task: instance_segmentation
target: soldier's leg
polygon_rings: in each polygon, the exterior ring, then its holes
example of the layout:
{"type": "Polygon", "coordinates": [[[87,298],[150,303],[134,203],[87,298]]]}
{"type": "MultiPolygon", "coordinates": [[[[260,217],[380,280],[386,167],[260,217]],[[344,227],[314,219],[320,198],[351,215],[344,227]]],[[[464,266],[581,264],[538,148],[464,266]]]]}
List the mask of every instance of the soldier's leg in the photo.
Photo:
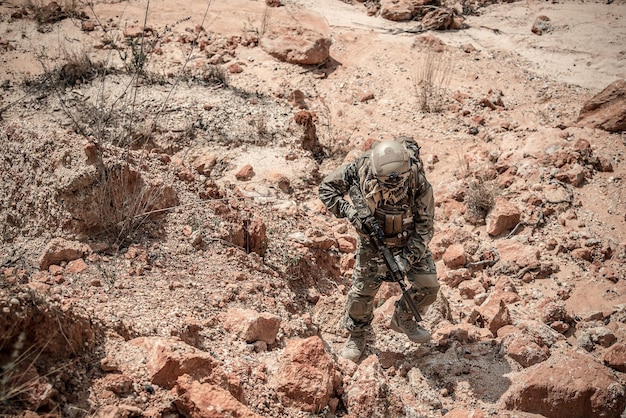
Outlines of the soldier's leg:
{"type": "MultiPolygon", "coordinates": [[[[412,285],[408,291],[421,315],[425,314],[426,310],[436,299],[440,286],[438,281],[434,262],[431,255],[428,251],[417,265],[412,266],[411,270],[407,274],[407,278],[412,285]]],[[[401,298],[396,302],[394,314],[391,321],[390,326],[394,331],[405,333],[411,341],[419,343],[427,343],[430,339],[430,333],[419,324],[415,319],[407,303],[401,298]]]]}
{"type": "Polygon", "coordinates": [[[378,276],[378,271],[380,260],[376,260],[376,255],[370,248],[359,245],[356,255],[356,259],[352,279],[352,285],[348,294],[344,323],[346,328],[354,335],[364,334],[369,331],[371,322],[373,318],[373,307],[374,299],[382,283],[378,276]]]}
{"type": "MultiPolygon", "coordinates": [[[[421,314],[425,314],[429,306],[437,300],[437,295],[440,288],[440,284],[437,277],[436,267],[431,253],[428,250],[420,262],[413,266],[407,274],[407,278],[411,285],[409,291],[414,301],[416,306],[421,314]]],[[[397,305],[405,312],[410,313],[410,309],[403,300],[397,305]]]]}
{"type": "Polygon", "coordinates": [[[341,356],[352,361],[357,361],[361,356],[365,349],[366,343],[366,335],[369,331],[371,322],[373,318],[373,300],[381,285],[381,281],[378,278],[378,264],[374,259],[374,254],[366,248],[364,248],[359,244],[357,251],[352,280],[352,285],[348,295],[346,310],[344,318],[344,325],[350,332],[350,336],[344,345],[341,351],[341,356]]]}

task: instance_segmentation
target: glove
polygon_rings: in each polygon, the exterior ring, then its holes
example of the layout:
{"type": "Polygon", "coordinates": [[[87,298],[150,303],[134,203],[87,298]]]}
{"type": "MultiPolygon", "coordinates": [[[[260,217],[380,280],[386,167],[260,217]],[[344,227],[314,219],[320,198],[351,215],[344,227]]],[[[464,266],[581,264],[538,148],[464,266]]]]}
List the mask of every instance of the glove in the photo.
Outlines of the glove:
{"type": "Polygon", "coordinates": [[[346,217],[349,221],[357,230],[358,231],[362,231],[362,223],[355,208],[351,206],[346,210],[346,217]]]}
{"type": "Polygon", "coordinates": [[[402,273],[406,273],[410,268],[408,261],[404,257],[400,255],[397,255],[393,257],[399,269],[402,273]]]}

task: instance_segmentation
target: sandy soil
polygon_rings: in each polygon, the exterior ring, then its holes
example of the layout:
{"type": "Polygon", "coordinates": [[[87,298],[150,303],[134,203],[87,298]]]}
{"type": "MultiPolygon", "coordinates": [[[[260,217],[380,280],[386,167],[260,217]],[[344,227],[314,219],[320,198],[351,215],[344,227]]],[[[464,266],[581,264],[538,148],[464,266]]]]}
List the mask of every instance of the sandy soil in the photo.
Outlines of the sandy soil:
{"type": "MultiPolygon", "coordinates": [[[[610,312],[626,302],[624,268],[616,264],[618,283],[600,278],[598,266],[544,249],[550,238],[565,243],[574,239],[598,239],[614,248],[626,244],[626,164],[626,136],[575,126],[582,105],[614,80],[626,77],[626,2],[526,1],[487,6],[465,19],[464,30],[410,33],[416,22],[393,22],[367,15],[365,6],[336,0],[294,0],[277,9],[267,9],[263,1],[241,0],[190,1],[99,2],[82,10],[107,30],[82,31],[79,18],[37,25],[31,17],[11,18],[25,3],[0,1],[0,129],[21,132],[5,151],[3,219],[21,219],[5,223],[0,264],[5,269],[24,269],[23,283],[44,283],[42,292],[57,305],[80,307],[109,334],[88,371],[106,355],[126,365],[123,372],[139,376],[133,352],[123,341],[140,335],[185,336],[194,320],[202,324],[199,346],[229,364],[244,365],[261,374],[271,374],[288,338],[321,334],[335,356],[346,336],[337,326],[349,284],[349,270],[338,266],[350,256],[334,250],[323,253],[303,250],[299,243],[312,231],[353,232],[322,210],[316,194],[316,181],[375,140],[409,134],[419,140],[438,203],[436,238],[454,230],[472,236],[481,248],[497,244],[481,226],[471,225],[457,212],[447,213],[443,204],[465,186],[466,178],[488,166],[494,154],[518,167],[518,178],[506,196],[523,202],[531,191],[560,194],[545,184],[551,171],[538,161],[544,155],[586,138],[596,154],[613,162],[614,172],[596,173],[574,192],[573,208],[553,216],[541,231],[522,230],[518,239],[539,249],[545,259],[561,267],[546,280],[515,281],[525,302],[514,309],[523,319],[532,318],[539,300],[568,289],[567,311],[579,315],[594,309],[610,312]],[[159,53],[151,56],[147,66],[158,82],[139,81],[135,103],[140,123],[160,127],[153,139],[156,151],[138,159],[147,174],[174,187],[181,203],[154,230],[142,231],[130,250],[100,252],[87,259],[88,270],[79,274],[39,272],[38,259],[46,244],[55,236],[99,242],[100,238],[66,231],[71,222],[56,194],[66,178],[79,178],[78,165],[58,163],[81,155],[85,141],[67,116],[112,101],[133,83],[124,74],[112,74],[103,82],[90,82],[64,88],[65,103],[35,80],[64,63],[69,55],[84,53],[111,68],[125,64],[121,53],[102,46],[125,31],[143,27],[144,22],[160,34],[159,53]],[[255,45],[238,45],[223,67],[236,62],[244,71],[227,75],[229,89],[193,82],[188,78],[172,87],[183,70],[201,73],[211,59],[184,40],[200,26],[217,39],[258,34],[271,23],[300,18],[303,8],[316,14],[305,22],[332,38],[331,59],[321,66],[299,66],[277,61],[255,45]],[[224,309],[237,305],[272,311],[285,321],[275,346],[261,354],[219,327],[224,309]],[[449,72],[441,113],[422,113],[415,88],[419,73],[437,40],[444,45],[437,61],[449,72]],[[293,121],[294,106],[287,100],[294,90],[302,90],[308,110],[318,115],[317,134],[328,153],[321,162],[299,147],[300,130],[293,121]],[[270,246],[264,259],[228,245],[231,224],[255,217],[265,220],[270,246]],[[185,180],[180,167],[190,167],[195,155],[216,156],[220,172],[185,180]],[[219,205],[198,198],[212,178],[233,206],[219,205]],[[548,16],[550,29],[539,37],[530,30],[537,16],[548,16]],[[484,97],[500,97],[504,106],[492,111],[478,105],[484,97]],[[238,180],[235,175],[247,163],[255,170],[251,180],[238,180]],[[274,181],[278,173],[287,177],[293,190],[285,193],[274,181]],[[363,93],[372,93],[373,100],[359,101],[363,93]],[[193,239],[202,235],[203,247],[193,239]]],[[[427,375],[414,387],[442,400],[443,407],[433,409],[409,390],[406,375],[388,373],[386,382],[410,401],[424,407],[423,416],[438,416],[456,407],[476,407],[504,417],[499,400],[521,367],[491,352],[464,363],[473,373],[451,378],[457,386],[456,397],[441,396],[435,369],[456,360],[429,347],[416,347],[394,334],[380,321],[369,353],[404,356],[402,368],[427,375]]],[[[104,402],[101,370],[67,378],[64,385],[75,389],[77,401],[93,415],[104,402]]],[[[278,405],[251,376],[245,383],[254,410],[267,416],[311,416],[278,405]],[[264,401],[276,409],[263,410],[264,401]]],[[[143,410],[164,408],[172,394],[158,388],[155,395],[139,389],[122,401],[143,410]]],[[[455,317],[464,317],[475,304],[444,284],[443,290],[455,317]]],[[[576,345],[575,333],[552,355],[567,356],[567,346],[576,345]]],[[[441,314],[427,317],[428,326],[436,330],[441,314]]],[[[111,154],[123,157],[123,147],[111,154]]],[[[442,275],[448,271],[438,260],[442,275]]]]}

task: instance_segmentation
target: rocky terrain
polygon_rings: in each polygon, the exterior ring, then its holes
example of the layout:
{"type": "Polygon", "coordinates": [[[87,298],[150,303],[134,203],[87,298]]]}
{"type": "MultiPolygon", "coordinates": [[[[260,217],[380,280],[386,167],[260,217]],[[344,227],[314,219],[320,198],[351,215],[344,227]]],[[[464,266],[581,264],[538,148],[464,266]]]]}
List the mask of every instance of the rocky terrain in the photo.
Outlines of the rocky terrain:
{"type": "Polygon", "coordinates": [[[626,5],[623,1],[481,2],[290,0],[128,1],[60,2],[0,0],[0,233],[0,417],[582,417],[626,417],[626,46],[626,5]],[[400,289],[386,282],[378,295],[373,330],[365,355],[356,364],[337,355],[347,335],[340,324],[351,276],[356,234],[346,221],[329,215],[317,197],[317,186],[324,176],[379,141],[407,135],[418,140],[436,200],[436,232],[431,245],[443,290],[423,321],[433,334],[432,343],[417,345],[387,327],[400,289]]]}

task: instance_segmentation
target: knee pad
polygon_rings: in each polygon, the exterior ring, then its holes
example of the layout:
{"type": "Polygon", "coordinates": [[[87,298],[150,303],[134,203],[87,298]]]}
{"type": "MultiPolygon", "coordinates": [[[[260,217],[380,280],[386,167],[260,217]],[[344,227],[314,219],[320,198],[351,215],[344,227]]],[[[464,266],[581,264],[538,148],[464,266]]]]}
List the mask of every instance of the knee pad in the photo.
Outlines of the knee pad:
{"type": "Polygon", "coordinates": [[[435,302],[440,286],[436,274],[429,273],[417,274],[412,284],[414,295],[414,299],[418,308],[424,308],[435,302]]]}
{"type": "Polygon", "coordinates": [[[349,317],[355,322],[362,323],[369,323],[373,317],[373,298],[349,298],[347,303],[346,312],[349,317]]]}

